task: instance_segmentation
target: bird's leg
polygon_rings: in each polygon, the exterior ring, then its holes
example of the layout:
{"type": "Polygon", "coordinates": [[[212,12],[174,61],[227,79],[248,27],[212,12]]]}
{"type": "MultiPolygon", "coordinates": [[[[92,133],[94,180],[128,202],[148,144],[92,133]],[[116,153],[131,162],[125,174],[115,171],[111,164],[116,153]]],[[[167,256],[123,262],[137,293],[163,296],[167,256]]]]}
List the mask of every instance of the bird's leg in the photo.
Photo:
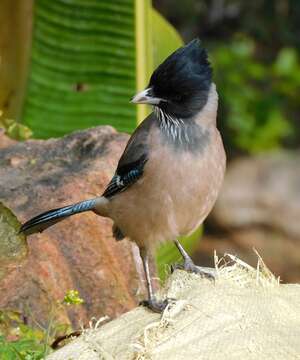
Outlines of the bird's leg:
{"type": "Polygon", "coordinates": [[[172,266],[172,270],[179,269],[183,269],[190,272],[196,273],[208,278],[215,279],[215,270],[211,268],[207,268],[196,266],[191,258],[177,239],[174,242],[176,246],[183,258],[185,264],[181,265],[176,264],[172,266]]]}
{"type": "Polygon", "coordinates": [[[140,304],[144,306],[146,306],[155,312],[162,312],[166,307],[168,303],[167,299],[163,301],[158,301],[155,296],[154,293],[153,289],[152,282],[149,265],[149,256],[148,251],[144,248],[140,248],[140,254],[142,259],[145,275],[147,287],[148,295],[148,299],[141,302],[140,304]]]}

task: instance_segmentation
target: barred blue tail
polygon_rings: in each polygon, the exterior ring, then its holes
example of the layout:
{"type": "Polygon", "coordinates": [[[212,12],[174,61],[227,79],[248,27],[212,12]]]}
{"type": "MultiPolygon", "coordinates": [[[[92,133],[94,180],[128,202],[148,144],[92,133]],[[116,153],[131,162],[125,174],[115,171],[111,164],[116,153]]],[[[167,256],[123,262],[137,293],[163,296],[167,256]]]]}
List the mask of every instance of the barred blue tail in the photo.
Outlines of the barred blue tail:
{"type": "Polygon", "coordinates": [[[25,223],[21,226],[20,231],[27,235],[38,232],[41,232],[47,228],[64,219],[72,215],[83,212],[93,210],[94,206],[96,202],[96,199],[90,199],[92,200],[87,200],[75,204],[60,208],[51,210],[43,213],[31,219],[25,223]]]}

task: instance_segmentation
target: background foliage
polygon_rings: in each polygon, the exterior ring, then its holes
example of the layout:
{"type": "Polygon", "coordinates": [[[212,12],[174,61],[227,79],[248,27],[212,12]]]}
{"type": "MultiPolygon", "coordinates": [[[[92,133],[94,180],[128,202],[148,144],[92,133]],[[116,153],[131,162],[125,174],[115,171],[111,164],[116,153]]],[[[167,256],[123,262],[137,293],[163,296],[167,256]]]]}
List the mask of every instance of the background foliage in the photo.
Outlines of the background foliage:
{"type": "Polygon", "coordinates": [[[216,82],[217,82],[220,95],[221,105],[219,116],[222,120],[221,127],[225,125],[223,130],[227,146],[231,152],[239,150],[255,153],[276,148],[288,143],[292,144],[297,142],[296,127],[293,118],[293,114],[299,106],[300,74],[300,66],[298,54],[295,49],[285,47],[280,49],[271,63],[266,63],[258,61],[255,55],[255,43],[253,39],[242,37],[233,38],[230,44],[216,46],[212,52],[212,61],[214,65],[216,82]]]}

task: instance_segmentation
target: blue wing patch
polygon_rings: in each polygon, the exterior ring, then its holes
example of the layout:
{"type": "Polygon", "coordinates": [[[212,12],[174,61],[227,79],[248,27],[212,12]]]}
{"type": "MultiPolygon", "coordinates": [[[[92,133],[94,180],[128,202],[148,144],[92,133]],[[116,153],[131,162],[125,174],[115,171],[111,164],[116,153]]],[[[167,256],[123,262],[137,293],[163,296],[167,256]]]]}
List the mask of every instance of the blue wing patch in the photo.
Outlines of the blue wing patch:
{"type": "Polygon", "coordinates": [[[132,169],[129,169],[130,167],[127,163],[126,168],[127,172],[124,173],[124,169],[118,168],[116,173],[111,180],[103,194],[104,197],[108,198],[113,196],[125,190],[134,183],[142,176],[145,162],[147,160],[143,157],[144,158],[139,160],[139,161],[132,164],[132,169]]]}

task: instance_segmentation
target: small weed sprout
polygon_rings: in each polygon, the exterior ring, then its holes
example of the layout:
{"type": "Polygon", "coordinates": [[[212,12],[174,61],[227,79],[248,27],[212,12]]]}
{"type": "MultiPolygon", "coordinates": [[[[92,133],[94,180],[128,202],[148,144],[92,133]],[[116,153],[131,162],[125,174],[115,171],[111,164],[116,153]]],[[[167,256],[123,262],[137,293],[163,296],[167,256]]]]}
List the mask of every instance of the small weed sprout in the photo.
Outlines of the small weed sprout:
{"type": "Polygon", "coordinates": [[[84,301],[81,297],[80,299],[79,292],[76,290],[69,290],[67,291],[62,303],[66,305],[80,305],[84,303],[84,301]]]}

